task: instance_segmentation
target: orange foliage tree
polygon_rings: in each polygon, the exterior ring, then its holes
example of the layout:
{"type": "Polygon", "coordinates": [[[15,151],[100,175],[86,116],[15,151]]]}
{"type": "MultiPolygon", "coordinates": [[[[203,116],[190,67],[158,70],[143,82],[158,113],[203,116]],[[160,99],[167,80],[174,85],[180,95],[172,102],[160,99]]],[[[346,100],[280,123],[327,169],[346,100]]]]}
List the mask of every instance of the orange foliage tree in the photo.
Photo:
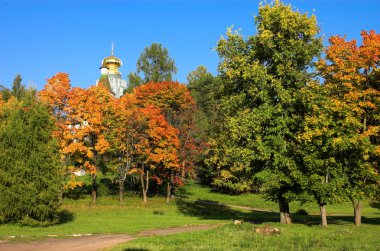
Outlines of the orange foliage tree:
{"type": "Polygon", "coordinates": [[[62,150],[64,154],[71,156],[77,166],[84,168],[91,176],[91,180],[93,203],[96,203],[97,195],[97,185],[96,180],[98,171],[103,163],[103,157],[110,145],[106,138],[106,134],[109,129],[108,123],[110,122],[107,116],[112,108],[112,101],[114,98],[104,86],[100,85],[88,89],[74,88],[70,91],[68,101],[68,106],[66,110],[66,125],[67,130],[64,131],[63,139],[65,144],[62,150]]]}
{"type": "Polygon", "coordinates": [[[140,174],[144,203],[147,203],[147,193],[149,186],[149,179],[156,179],[157,183],[167,182],[168,190],[170,193],[171,185],[170,174],[179,170],[179,162],[177,152],[180,143],[178,137],[178,130],[169,124],[159,109],[150,106],[142,108],[138,108],[138,114],[135,118],[136,127],[134,129],[134,140],[133,145],[135,158],[132,164],[132,167],[129,172],[130,174],[136,172],[140,174]]]}
{"type": "Polygon", "coordinates": [[[356,133],[358,140],[342,146],[345,149],[359,141],[370,143],[368,144],[361,144],[362,154],[354,160],[352,158],[347,162],[349,167],[344,170],[348,180],[345,185],[345,190],[354,207],[355,221],[355,225],[361,225],[362,198],[376,194],[380,184],[378,178],[380,150],[380,115],[379,111],[380,101],[380,34],[376,34],[373,30],[369,32],[362,31],[362,45],[358,46],[356,40],[346,41],[346,37],[334,36],[329,39],[330,45],[326,51],[326,60],[320,60],[317,65],[325,80],[325,86],[328,90],[328,94],[330,98],[330,104],[334,104],[335,110],[341,115],[349,112],[351,116],[346,116],[343,123],[355,125],[350,132],[351,137],[356,133]],[[360,164],[352,164],[355,162],[360,164]]]}
{"type": "Polygon", "coordinates": [[[64,139],[64,134],[67,129],[67,125],[66,121],[68,116],[67,111],[69,107],[68,103],[71,90],[71,86],[68,74],[64,73],[58,73],[47,80],[47,83],[44,87],[38,94],[40,100],[47,104],[49,108],[56,125],[56,129],[53,133],[53,135],[58,141],[60,147],[61,153],[62,168],[61,172],[65,179],[64,188],[68,188],[73,189],[78,186],[82,186],[83,182],[75,180],[76,176],[72,173],[76,170],[74,170],[74,166],[70,165],[71,160],[69,155],[63,153],[62,150],[66,143],[64,139]]]}
{"type": "Polygon", "coordinates": [[[183,179],[186,173],[191,173],[193,169],[194,161],[200,150],[199,143],[194,136],[195,130],[195,124],[194,115],[196,110],[196,106],[194,101],[190,94],[190,92],[186,86],[177,82],[165,82],[157,83],[151,82],[134,89],[133,94],[141,106],[152,105],[160,109],[165,116],[170,125],[173,126],[179,130],[180,145],[178,150],[180,161],[180,172],[170,175],[172,182],[176,181],[180,182],[181,178],[183,179]]]}

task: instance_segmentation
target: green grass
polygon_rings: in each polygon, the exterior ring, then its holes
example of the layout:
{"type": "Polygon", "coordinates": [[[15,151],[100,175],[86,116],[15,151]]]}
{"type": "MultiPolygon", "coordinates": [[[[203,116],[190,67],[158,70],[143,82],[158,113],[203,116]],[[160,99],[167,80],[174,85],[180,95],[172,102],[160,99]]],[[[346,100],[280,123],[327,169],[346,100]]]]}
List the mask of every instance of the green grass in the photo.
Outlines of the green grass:
{"type": "MultiPolygon", "coordinates": [[[[226,204],[244,206],[252,207],[274,211],[278,211],[278,204],[270,201],[265,200],[263,196],[258,194],[229,195],[212,192],[210,188],[195,182],[193,182],[182,188],[179,192],[180,196],[186,199],[195,201],[200,200],[212,201],[226,204]]],[[[352,203],[347,202],[337,204],[327,205],[327,210],[328,214],[353,214],[352,203]]],[[[306,210],[309,214],[319,214],[319,206],[315,203],[309,203],[301,204],[298,202],[290,202],[290,209],[291,213],[295,213],[299,210],[302,209],[306,210]]],[[[363,207],[363,214],[369,214],[380,213],[380,205],[375,202],[365,201],[363,207]],[[370,206],[374,204],[378,206],[370,206]]]]}
{"type": "Polygon", "coordinates": [[[244,224],[235,226],[231,224],[212,230],[192,232],[167,236],[141,238],[127,243],[118,245],[110,249],[115,251],[140,250],[148,250],[152,251],[161,250],[225,250],[379,250],[380,244],[378,236],[379,226],[371,225],[366,225],[359,228],[349,225],[332,225],[324,229],[318,226],[310,226],[297,224],[289,226],[284,226],[277,224],[269,224],[280,228],[282,232],[277,235],[269,235],[257,234],[254,230],[255,226],[251,224],[246,223],[244,224]]]}
{"type": "Polygon", "coordinates": [[[56,235],[63,236],[73,234],[82,234],[89,233],[93,234],[108,233],[135,233],[144,230],[186,225],[195,225],[221,222],[220,220],[210,219],[204,219],[181,213],[174,202],[167,204],[165,198],[161,197],[157,197],[149,198],[147,206],[142,203],[142,199],[136,196],[128,196],[125,200],[125,206],[120,206],[117,197],[99,197],[97,205],[92,205],[89,197],[84,199],[74,200],[65,199],[61,211],[61,224],[56,225],[44,228],[42,227],[23,227],[17,224],[4,224],[0,225],[0,239],[6,239],[7,236],[16,236],[16,239],[37,239],[42,238],[47,235],[56,235]]]}
{"type": "Polygon", "coordinates": [[[19,241],[44,238],[48,235],[57,235],[63,237],[72,234],[126,233],[133,234],[145,230],[178,226],[223,223],[227,225],[217,229],[158,237],[145,237],[117,247],[113,250],[178,250],[178,246],[183,250],[278,250],[282,249],[309,250],[325,249],[338,250],[352,250],[357,249],[376,250],[379,245],[378,236],[380,221],[380,208],[378,203],[371,204],[367,202],[363,213],[363,225],[358,228],[353,226],[352,206],[347,203],[328,206],[328,213],[341,214],[328,217],[329,225],[326,229],[322,229],[319,225],[320,220],[318,214],[318,207],[313,204],[300,205],[296,203],[291,204],[292,212],[302,208],[312,215],[305,215],[293,214],[294,225],[288,226],[278,225],[279,216],[277,212],[261,212],[220,205],[205,204],[204,200],[227,204],[253,207],[277,211],[277,204],[264,200],[261,195],[253,194],[247,194],[235,196],[214,193],[208,188],[196,183],[190,183],[179,191],[175,200],[168,204],[164,197],[153,197],[148,199],[148,204],[144,205],[141,198],[131,193],[126,196],[124,206],[119,205],[118,196],[100,196],[96,205],[92,204],[89,194],[85,198],[73,199],[65,199],[61,209],[61,224],[44,228],[21,227],[17,224],[0,224],[0,239],[7,239],[7,236],[17,236],[14,240],[19,241]],[[265,225],[281,227],[282,233],[276,236],[263,236],[254,233],[254,227],[265,225]],[[234,226],[230,223],[236,219],[242,219],[244,223],[240,226],[234,226]]]}

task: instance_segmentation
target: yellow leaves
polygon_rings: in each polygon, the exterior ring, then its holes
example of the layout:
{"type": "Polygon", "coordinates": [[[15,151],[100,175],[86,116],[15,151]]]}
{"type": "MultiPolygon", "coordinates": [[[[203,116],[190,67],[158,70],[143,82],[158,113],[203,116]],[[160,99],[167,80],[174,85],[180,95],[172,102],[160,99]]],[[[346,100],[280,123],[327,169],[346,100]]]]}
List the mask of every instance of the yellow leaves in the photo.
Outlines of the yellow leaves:
{"type": "Polygon", "coordinates": [[[105,140],[103,135],[101,135],[98,139],[95,145],[95,150],[97,150],[99,154],[103,154],[109,149],[110,145],[108,141],[106,140],[105,140]]]}

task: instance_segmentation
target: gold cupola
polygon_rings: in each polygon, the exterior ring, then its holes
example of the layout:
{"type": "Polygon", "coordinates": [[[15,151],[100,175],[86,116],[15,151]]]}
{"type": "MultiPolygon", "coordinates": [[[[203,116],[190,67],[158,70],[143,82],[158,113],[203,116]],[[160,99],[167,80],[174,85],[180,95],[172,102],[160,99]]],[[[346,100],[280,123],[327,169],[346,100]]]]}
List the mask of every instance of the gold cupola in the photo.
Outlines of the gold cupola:
{"type": "Polygon", "coordinates": [[[107,68],[108,68],[108,74],[114,74],[121,75],[121,74],[118,70],[122,65],[122,61],[118,58],[114,56],[114,45],[112,42],[111,55],[111,56],[104,58],[102,62],[102,67],[107,68]]]}

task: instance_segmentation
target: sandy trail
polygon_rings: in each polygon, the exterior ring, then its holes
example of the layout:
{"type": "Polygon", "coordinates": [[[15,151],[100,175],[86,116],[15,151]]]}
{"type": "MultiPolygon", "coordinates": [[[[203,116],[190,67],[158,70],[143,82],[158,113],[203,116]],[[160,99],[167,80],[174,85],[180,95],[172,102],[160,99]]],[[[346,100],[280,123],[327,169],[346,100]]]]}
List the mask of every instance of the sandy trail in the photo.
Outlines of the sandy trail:
{"type": "Polygon", "coordinates": [[[37,241],[18,243],[10,243],[6,242],[0,243],[0,250],[3,251],[59,251],[63,250],[78,251],[91,251],[100,250],[111,247],[120,243],[126,242],[145,236],[167,235],[186,232],[211,229],[221,225],[201,225],[199,226],[191,226],[177,227],[162,229],[143,231],[136,235],[118,234],[98,235],[74,237],[63,239],[54,239],[54,238],[41,241],[37,241]]]}

